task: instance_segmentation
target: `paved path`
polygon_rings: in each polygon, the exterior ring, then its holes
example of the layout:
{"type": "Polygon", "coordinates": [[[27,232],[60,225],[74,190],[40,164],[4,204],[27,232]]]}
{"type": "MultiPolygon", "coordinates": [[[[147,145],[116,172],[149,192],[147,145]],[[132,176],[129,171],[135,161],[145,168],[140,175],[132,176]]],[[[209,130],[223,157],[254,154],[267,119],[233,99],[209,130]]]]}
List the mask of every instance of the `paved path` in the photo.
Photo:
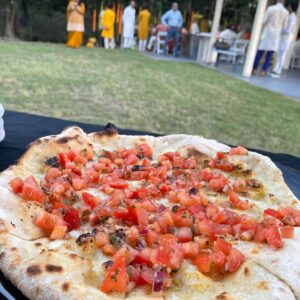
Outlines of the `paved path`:
{"type": "MultiPolygon", "coordinates": [[[[300,69],[294,69],[284,73],[279,79],[272,78],[271,76],[262,77],[258,76],[253,76],[250,78],[246,78],[242,76],[242,65],[237,65],[235,69],[232,68],[232,64],[224,62],[220,62],[219,67],[212,65],[201,64],[202,66],[210,68],[221,72],[252,84],[269,90],[275,92],[282,94],[300,102],[300,69]]],[[[188,63],[192,63],[196,64],[196,62],[190,58],[182,57],[175,58],[175,57],[170,55],[166,56],[162,55],[156,55],[147,51],[145,55],[155,60],[160,61],[167,61],[188,63]]]]}

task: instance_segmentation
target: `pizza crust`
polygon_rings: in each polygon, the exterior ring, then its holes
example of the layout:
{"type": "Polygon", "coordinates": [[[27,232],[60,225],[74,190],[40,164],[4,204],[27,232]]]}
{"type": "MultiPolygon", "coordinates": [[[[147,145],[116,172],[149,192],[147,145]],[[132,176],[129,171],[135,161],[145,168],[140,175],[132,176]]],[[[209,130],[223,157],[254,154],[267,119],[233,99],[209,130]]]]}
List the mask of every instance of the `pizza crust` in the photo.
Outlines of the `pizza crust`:
{"type": "MultiPolygon", "coordinates": [[[[206,156],[214,156],[217,151],[229,151],[229,147],[212,140],[208,140],[198,136],[176,135],[155,138],[151,136],[122,136],[113,131],[97,133],[87,135],[79,127],[70,127],[59,135],[42,138],[32,144],[16,165],[3,172],[0,176],[0,267],[6,276],[28,297],[32,299],[123,299],[125,295],[106,295],[98,289],[101,277],[101,262],[107,260],[105,256],[99,257],[99,253],[88,253],[84,250],[78,250],[74,238],[60,243],[51,242],[48,238],[43,238],[43,233],[34,225],[32,220],[42,208],[35,204],[28,205],[22,201],[9,190],[8,183],[11,178],[18,176],[24,178],[31,174],[41,176],[43,171],[40,167],[46,159],[55,155],[59,152],[67,152],[70,148],[80,151],[87,149],[99,152],[106,149],[110,151],[120,147],[131,147],[147,142],[153,147],[154,155],[154,161],[162,152],[178,150],[186,154],[191,149],[198,152],[204,164],[206,156]]],[[[300,244],[299,232],[297,228],[296,240],[285,240],[285,248],[275,251],[260,244],[261,250],[254,254],[257,244],[239,241],[235,246],[245,252],[248,259],[237,272],[218,282],[199,272],[191,265],[186,262],[176,275],[177,285],[168,290],[165,295],[166,299],[293,299],[300,299],[300,290],[297,284],[299,277],[298,271],[300,244]]],[[[241,158],[255,173],[256,177],[266,184],[267,189],[264,197],[257,201],[259,206],[277,207],[281,205],[289,205],[299,209],[298,201],[283,180],[282,174],[269,158],[256,153],[250,152],[246,158],[241,158]],[[274,196],[271,201],[269,196],[271,192],[274,196]]],[[[154,296],[145,295],[145,289],[139,288],[125,298],[132,299],[148,299],[154,296]]]]}

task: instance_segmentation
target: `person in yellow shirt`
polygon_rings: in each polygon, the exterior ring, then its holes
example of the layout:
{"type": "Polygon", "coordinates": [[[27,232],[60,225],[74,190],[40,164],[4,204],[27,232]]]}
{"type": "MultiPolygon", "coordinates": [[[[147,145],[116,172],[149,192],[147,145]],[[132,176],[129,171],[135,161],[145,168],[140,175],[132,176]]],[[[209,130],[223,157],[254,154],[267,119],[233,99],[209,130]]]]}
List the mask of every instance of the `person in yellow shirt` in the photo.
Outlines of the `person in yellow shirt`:
{"type": "Polygon", "coordinates": [[[71,0],[67,8],[67,29],[68,33],[67,46],[70,47],[75,48],[79,48],[83,42],[84,24],[85,5],[83,0],[71,0]]]}
{"type": "Polygon", "coordinates": [[[104,43],[105,49],[113,49],[115,48],[114,35],[114,29],[116,16],[114,11],[112,10],[113,6],[112,4],[108,4],[102,16],[101,20],[101,24],[102,30],[101,35],[104,39],[104,43]]]}
{"type": "Polygon", "coordinates": [[[150,26],[151,14],[149,10],[149,6],[148,5],[144,5],[143,8],[139,14],[138,21],[138,29],[139,47],[139,51],[145,51],[148,38],[149,30],[150,26]]]}

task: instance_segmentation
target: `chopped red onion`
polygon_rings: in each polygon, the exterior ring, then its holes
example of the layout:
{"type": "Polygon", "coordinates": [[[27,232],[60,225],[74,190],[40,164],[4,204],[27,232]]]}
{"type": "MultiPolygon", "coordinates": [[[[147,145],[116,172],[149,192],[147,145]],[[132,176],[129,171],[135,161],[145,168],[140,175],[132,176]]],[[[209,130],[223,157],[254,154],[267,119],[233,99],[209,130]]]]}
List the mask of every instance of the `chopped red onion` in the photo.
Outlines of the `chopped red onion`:
{"type": "Polygon", "coordinates": [[[153,282],[152,287],[152,291],[155,292],[159,292],[163,290],[164,286],[164,270],[160,269],[155,273],[153,282]]]}
{"type": "Polygon", "coordinates": [[[142,250],[144,248],[141,242],[138,242],[135,248],[138,250],[142,250]]]}
{"type": "Polygon", "coordinates": [[[162,212],[166,209],[168,208],[162,204],[161,204],[158,209],[160,214],[162,212]]]}
{"type": "Polygon", "coordinates": [[[148,233],[148,229],[144,228],[145,229],[140,230],[140,234],[142,234],[143,235],[148,233]]]}

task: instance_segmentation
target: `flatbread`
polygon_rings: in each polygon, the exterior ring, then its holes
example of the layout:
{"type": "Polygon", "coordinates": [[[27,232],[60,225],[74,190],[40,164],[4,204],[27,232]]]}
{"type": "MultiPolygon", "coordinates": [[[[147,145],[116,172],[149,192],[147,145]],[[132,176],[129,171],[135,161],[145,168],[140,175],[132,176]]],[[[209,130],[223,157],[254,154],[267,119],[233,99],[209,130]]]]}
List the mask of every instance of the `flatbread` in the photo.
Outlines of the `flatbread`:
{"type": "MultiPolygon", "coordinates": [[[[170,151],[179,151],[183,155],[193,150],[199,160],[199,164],[206,164],[209,157],[214,157],[218,151],[227,152],[231,149],[223,144],[197,136],[175,135],[162,137],[142,136],[122,136],[111,130],[87,135],[79,127],[72,127],[63,131],[60,135],[41,138],[32,144],[16,165],[9,168],[0,175],[0,268],[8,279],[30,299],[124,299],[141,299],[158,298],[150,293],[148,288],[138,288],[126,295],[115,293],[108,295],[100,291],[99,286],[104,277],[103,263],[109,259],[100,250],[88,245],[82,247],[75,243],[80,233],[76,230],[70,233],[70,239],[52,241],[33,223],[37,216],[45,208],[34,202],[25,202],[12,192],[9,186],[9,181],[18,176],[23,179],[32,174],[37,178],[42,178],[44,161],[60,152],[66,152],[74,148],[77,152],[85,150],[98,152],[115,150],[121,147],[133,147],[147,142],[153,149],[153,157],[154,163],[161,154],[170,151]]],[[[162,298],[167,299],[300,299],[299,270],[300,233],[299,228],[295,228],[295,239],[284,239],[284,247],[277,251],[264,244],[241,241],[232,241],[235,247],[241,250],[246,256],[246,260],[238,270],[219,281],[198,271],[196,267],[185,261],[175,276],[173,286],[165,291],[162,298]]],[[[258,195],[248,195],[254,206],[246,213],[257,219],[263,210],[270,207],[276,209],[281,206],[290,206],[300,210],[299,202],[284,182],[281,172],[269,158],[250,151],[247,156],[238,156],[233,159],[244,162],[246,167],[254,172],[256,179],[263,183],[265,189],[258,195]]],[[[225,201],[221,195],[211,195],[209,200],[219,203],[225,201]]]]}

